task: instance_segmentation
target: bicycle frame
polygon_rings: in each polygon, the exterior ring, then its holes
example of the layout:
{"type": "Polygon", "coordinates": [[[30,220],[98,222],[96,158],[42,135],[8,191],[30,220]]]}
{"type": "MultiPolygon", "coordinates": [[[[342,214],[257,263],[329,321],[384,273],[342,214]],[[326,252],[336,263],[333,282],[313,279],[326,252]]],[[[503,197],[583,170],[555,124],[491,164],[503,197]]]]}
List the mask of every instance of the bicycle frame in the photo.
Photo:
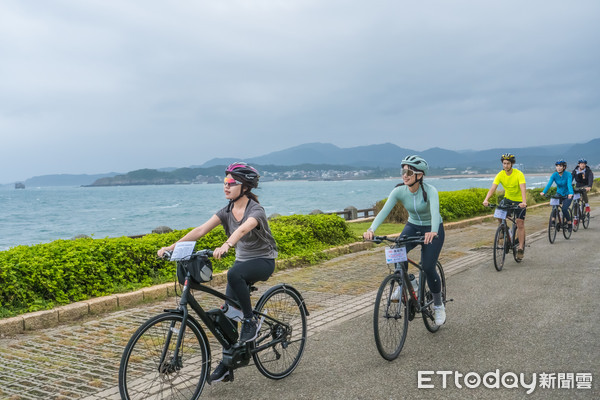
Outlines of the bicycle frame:
{"type": "Polygon", "coordinates": [[[407,257],[407,261],[403,263],[395,263],[395,268],[394,273],[400,275],[400,278],[406,288],[411,288],[408,292],[412,300],[412,307],[414,311],[419,313],[424,312],[428,313],[427,308],[433,301],[420,306],[424,290],[423,290],[426,278],[424,270],[422,266],[411,259],[407,257]],[[408,277],[408,266],[409,264],[419,269],[419,284],[416,293],[408,277]]]}
{"type": "MultiPolygon", "coordinates": [[[[267,343],[257,347],[250,346],[250,344],[237,345],[237,342],[231,342],[220,332],[215,323],[190,292],[189,284],[190,274],[187,272],[182,291],[180,303],[177,309],[167,309],[163,311],[183,315],[181,326],[178,333],[176,345],[170,367],[177,368],[175,364],[179,357],[179,351],[185,335],[185,330],[188,319],[196,320],[189,314],[188,305],[190,306],[226,351],[231,352],[231,357],[235,364],[235,367],[240,366],[247,365],[251,356],[256,353],[283,341],[285,339],[279,338],[275,338],[267,343]],[[246,363],[240,361],[240,356],[243,356],[244,351],[247,351],[246,363]]],[[[239,302],[214,289],[199,283],[197,290],[204,292],[228,302],[241,309],[239,302]]],[[[253,311],[255,315],[271,321],[284,327],[289,330],[290,326],[286,323],[278,320],[266,314],[257,311],[253,311]]],[[[172,336],[174,326],[172,326],[165,343],[165,347],[161,356],[159,365],[163,365],[172,336]]],[[[309,315],[305,304],[302,298],[294,288],[288,286],[288,289],[297,293],[302,300],[302,305],[307,315],[309,315]]],[[[255,343],[259,343],[267,338],[268,334],[264,337],[255,339],[255,343]]]]}

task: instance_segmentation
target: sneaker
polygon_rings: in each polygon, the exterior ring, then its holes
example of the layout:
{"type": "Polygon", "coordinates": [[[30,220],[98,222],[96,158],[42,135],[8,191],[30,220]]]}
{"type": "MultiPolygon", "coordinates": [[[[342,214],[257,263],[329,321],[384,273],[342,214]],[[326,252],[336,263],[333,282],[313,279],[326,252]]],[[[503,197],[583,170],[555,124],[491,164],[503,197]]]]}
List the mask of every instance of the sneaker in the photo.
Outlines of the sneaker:
{"type": "Polygon", "coordinates": [[[390,301],[394,303],[398,303],[401,295],[401,287],[399,284],[394,290],[392,294],[391,293],[390,301]]]}
{"type": "Polygon", "coordinates": [[[213,383],[214,382],[221,382],[219,381],[228,382],[230,379],[230,375],[229,368],[228,368],[222,363],[220,363],[210,376],[209,380],[209,384],[213,383]]]}
{"type": "Polygon", "coordinates": [[[568,224],[568,231],[571,232],[572,232],[573,228],[573,225],[572,224],[568,224]]]}
{"type": "Polygon", "coordinates": [[[258,335],[260,328],[260,323],[254,318],[250,318],[248,319],[244,319],[242,325],[242,329],[239,341],[242,344],[254,340],[258,335]]]}
{"type": "Polygon", "coordinates": [[[524,250],[519,248],[517,251],[517,258],[518,260],[522,260],[524,256],[524,250]]]}
{"type": "Polygon", "coordinates": [[[444,305],[438,306],[433,305],[433,309],[434,319],[435,324],[439,326],[444,324],[446,319],[445,307],[444,305]]]}

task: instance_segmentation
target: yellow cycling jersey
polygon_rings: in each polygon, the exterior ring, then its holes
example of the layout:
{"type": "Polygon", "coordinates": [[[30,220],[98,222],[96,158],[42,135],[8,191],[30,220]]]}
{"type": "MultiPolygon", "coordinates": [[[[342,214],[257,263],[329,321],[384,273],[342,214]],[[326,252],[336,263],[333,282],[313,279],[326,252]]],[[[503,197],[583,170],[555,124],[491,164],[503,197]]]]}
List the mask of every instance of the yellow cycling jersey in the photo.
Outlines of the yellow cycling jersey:
{"type": "Polygon", "coordinates": [[[520,184],[525,184],[526,182],[524,174],[520,170],[513,168],[510,176],[506,174],[505,170],[500,171],[496,176],[493,182],[495,185],[501,184],[505,191],[505,198],[514,201],[523,202],[520,188],[520,184]]]}

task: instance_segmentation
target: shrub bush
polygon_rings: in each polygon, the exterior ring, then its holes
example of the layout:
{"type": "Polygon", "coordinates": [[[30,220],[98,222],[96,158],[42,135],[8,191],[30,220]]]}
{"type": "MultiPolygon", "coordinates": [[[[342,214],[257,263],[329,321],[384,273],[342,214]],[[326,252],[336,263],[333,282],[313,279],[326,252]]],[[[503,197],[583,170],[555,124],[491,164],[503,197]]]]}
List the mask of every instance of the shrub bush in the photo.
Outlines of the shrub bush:
{"type": "MultiPolygon", "coordinates": [[[[128,237],[99,239],[84,238],[73,240],[59,240],[49,243],[30,246],[19,246],[0,253],[0,317],[6,317],[20,313],[50,308],[54,306],[152,285],[175,280],[175,264],[156,258],[156,251],[161,247],[169,245],[186,234],[189,229],[162,234],[150,234],[138,239],[128,237]]],[[[276,241],[280,249],[280,259],[300,256],[309,261],[319,258],[314,253],[319,250],[356,240],[343,219],[335,215],[281,217],[274,219],[270,224],[276,241]]],[[[209,248],[213,249],[221,245],[227,239],[224,230],[219,226],[197,242],[196,249],[209,248]]],[[[215,271],[227,270],[233,263],[235,258],[233,250],[221,260],[212,260],[215,271]]]]}
{"type": "MultiPolygon", "coordinates": [[[[402,204],[402,203],[398,202],[392,209],[386,218],[382,223],[405,223],[408,219],[408,213],[402,204]]],[[[381,200],[376,203],[374,207],[374,212],[376,216],[383,208],[388,198],[384,198],[386,199],[381,200]]]]}

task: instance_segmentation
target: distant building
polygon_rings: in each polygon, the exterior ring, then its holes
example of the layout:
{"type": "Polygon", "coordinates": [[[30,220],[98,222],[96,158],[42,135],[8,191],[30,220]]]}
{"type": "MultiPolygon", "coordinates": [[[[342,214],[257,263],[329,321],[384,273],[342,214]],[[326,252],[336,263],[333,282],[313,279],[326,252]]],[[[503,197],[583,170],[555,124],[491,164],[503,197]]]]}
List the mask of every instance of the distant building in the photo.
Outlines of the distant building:
{"type": "Polygon", "coordinates": [[[17,182],[16,184],[15,182],[15,189],[25,189],[25,184],[21,182],[17,182]]]}

